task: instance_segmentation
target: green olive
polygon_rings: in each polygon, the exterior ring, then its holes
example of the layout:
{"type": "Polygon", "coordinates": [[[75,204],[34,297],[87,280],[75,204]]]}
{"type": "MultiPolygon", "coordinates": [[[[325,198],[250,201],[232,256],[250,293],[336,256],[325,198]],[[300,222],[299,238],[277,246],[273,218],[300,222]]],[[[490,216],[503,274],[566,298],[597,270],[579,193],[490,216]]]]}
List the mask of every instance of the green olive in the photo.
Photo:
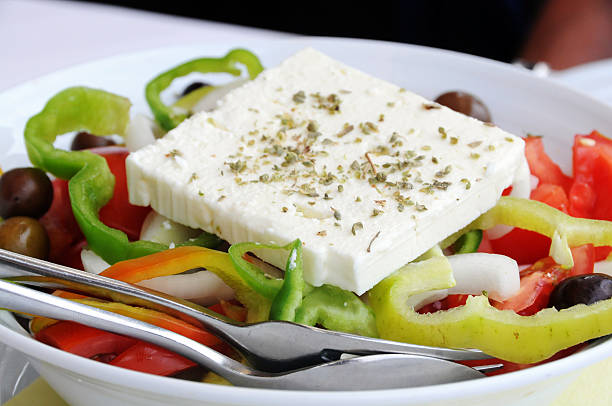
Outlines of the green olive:
{"type": "Polygon", "coordinates": [[[0,224],[0,248],[40,259],[47,259],[49,252],[49,239],[46,231],[40,223],[35,219],[28,217],[16,216],[18,217],[12,217],[0,224]]]}

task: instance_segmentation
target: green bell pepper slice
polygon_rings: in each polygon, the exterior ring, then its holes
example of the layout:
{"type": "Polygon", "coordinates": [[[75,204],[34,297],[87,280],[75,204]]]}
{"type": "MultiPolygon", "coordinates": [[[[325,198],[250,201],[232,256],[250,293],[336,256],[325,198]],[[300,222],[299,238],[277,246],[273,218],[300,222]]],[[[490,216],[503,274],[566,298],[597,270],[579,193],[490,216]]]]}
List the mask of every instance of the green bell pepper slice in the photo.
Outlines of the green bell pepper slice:
{"type": "MultiPolygon", "coordinates": [[[[74,131],[85,130],[98,135],[123,135],[129,119],[130,102],[126,98],[101,90],[82,87],[73,87],[61,91],[49,100],[42,111],[29,119],[24,130],[25,145],[30,159],[33,165],[60,178],[69,180],[69,192],[72,210],[76,220],[87,240],[89,247],[111,265],[122,260],[140,257],[168,249],[166,245],[145,241],[130,242],[126,234],[103,224],[98,217],[99,211],[113,196],[115,179],[103,157],[88,151],[65,151],[54,147],[53,143],[58,135],[74,131]]],[[[215,246],[220,241],[217,237],[205,234],[188,243],[215,246]]]]}
{"type": "Polygon", "coordinates": [[[259,249],[288,250],[292,248],[293,243],[283,246],[256,243],[256,242],[235,243],[229,248],[228,252],[231,260],[239,275],[249,287],[262,296],[272,301],[280,290],[283,284],[283,280],[267,275],[256,266],[245,259],[245,253],[259,249]]]}
{"type": "MultiPolygon", "coordinates": [[[[486,296],[471,297],[464,306],[429,314],[419,314],[407,305],[406,298],[419,293],[453,287],[452,270],[438,256],[426,260],[409,264],[382,281],[369,292],[370,303],[375,313],[379,332],[382,338],[425,345],[461,348],[478,348],[495,357],[517,363],[532,363],[544,360],[561,350],[594,338],[612,333],[612,299],[604,300],[588,306],[578,305],[559,311],[553,308],[543,310],[532,316],[521,316],[510,310],[499,310],[490,305],[486,296]]],[[[505,197],[497,205],[456,235],[448,239],[448,244],[469,229],[486,229],[500,223],[520,227],[551,236],[561,234],[572,247],[589,243],[596,245],[612,245],[612,222],[574,218],[544,204],[529,200],[505,197]]]]}
{"type": "Polygon", "coordinates": [[[313,326],[318,324],[335,331],[339,331],[372,337],[378,337],[376,322],[373,310],[362,302],[355,294],[332,285],[325,285],[313,288],[305,297],[295,312],[294,322],[313,326]]]}
{"type": "MultiPolygon", "coordinates": [[[[146,99],[156,119],[164,131],[169,131],[179,125],[188,115],[184,108],[175,108],[165,105],[161,99],[161,92],[170,86],[174,79],[187,75],[194,72],[206,73],[217,72],[224,72],[236,76],[240,75],[241,71],[236,64],[241,64],[245,66],[251,79],[253,79],[264,69],[256,55],[244,49],[235,49],[230,51],[223,58],[200,58],[186,62],[160,74],[148,83],[146,87],[145,94],[146,99]]],[[[201,92],[205,93],[213,89],[201,90],[201,92]]]]}
{"type": "Polygon", "coordinates": [[[275,296],[271,306],[270,314],[270,318],[274,320],[280,320],[291,321],[295,320],[296,310],[302,302],[304,292],[305,284],[303,277],[303,270],[302,247],[301,241],[297,238],[290,246],[290,251],[285,270],[285,275],[282,286],[275,296]]]}
{"type": "Polygon", "coordinates": [[[283,246],[247,242],[232,245],[228,251],[231,260],[238,274],[244,282],[248,286],[261,297],[271,301],[269,319],[291,321],[308,325],[319,324],[329,329],[377,337],[376,324],[373,311],[353,293],[330,285],[314,287],[304,281],[303,271],[302,244],[299,239],[283,246]],[[261,249],[285,250],[289,252],[284,279],[278,279],[267,275],[256,266],[243,258],[248,251],[255,251],[261,249]]]}

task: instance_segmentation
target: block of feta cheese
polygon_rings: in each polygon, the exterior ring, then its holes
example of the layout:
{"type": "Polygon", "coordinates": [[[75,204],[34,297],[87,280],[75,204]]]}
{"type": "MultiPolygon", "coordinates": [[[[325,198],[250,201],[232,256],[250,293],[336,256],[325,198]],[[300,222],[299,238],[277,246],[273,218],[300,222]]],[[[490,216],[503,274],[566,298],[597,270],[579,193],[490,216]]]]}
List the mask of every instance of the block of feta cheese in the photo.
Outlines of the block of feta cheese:
{"type": "MultiPolygon", "coordinates": [[[[262,243],[284,244],[298,238],[303,242],[305,279],[313,285],[330,284],[362,294],[392,272],[415,258],[495,205],[503,190],[510,185],[524,161],[524,141],[492,125],[462,115],[394,85],[347,66],[313,49],[305,49],[226,95],[214,111],[195,114],[157,142],[128,156],[127,167],[130,201],[137,205],[150,205],[158,212],[177,222],[214,233],[231,243],[254,241],[262,243]]],[[[284,269],[286,257],[272,250],[257,253],[265,260],[284,269]]]]}

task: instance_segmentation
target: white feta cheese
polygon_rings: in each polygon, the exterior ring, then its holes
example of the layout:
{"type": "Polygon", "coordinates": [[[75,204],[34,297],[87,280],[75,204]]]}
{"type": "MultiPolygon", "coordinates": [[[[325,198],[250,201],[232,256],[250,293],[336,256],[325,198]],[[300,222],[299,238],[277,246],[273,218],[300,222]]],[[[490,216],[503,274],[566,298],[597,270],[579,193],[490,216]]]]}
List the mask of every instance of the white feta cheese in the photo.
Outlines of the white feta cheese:
{"type": "MultiPolygon", "coordinates": [[[[462,115],[394,85],[351,68],[312,49],[305,49],[226,95],[216,110],[195,115],[152,145],[130,155],[127,166],[130,200],[133,204],[150,205],[158,212],[179,223],[212,232],[232,243],[248,241],[283,244],[300,237],[304,245],[305,279],[313,285],[328,283],[361,294],[398,268],[415,258],[495,205],[503,189],[511,184],[515,173],[524,160],[522,140],[496,127],[462,115]]],[[[278,251],[258,252],[263,259],[283,268],[287,260],[278,251]]]]}

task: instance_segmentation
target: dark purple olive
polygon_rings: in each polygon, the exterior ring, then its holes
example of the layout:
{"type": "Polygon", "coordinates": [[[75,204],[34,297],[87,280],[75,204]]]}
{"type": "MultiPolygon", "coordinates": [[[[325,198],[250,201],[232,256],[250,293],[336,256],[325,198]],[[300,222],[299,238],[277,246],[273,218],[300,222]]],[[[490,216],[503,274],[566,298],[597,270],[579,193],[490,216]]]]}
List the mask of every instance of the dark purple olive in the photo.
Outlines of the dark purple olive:
{"type": "Polygon", "coordinates": [[[554,307],[559,310],[573,306],[577,304],[584,304],[589,305],[599,301],[612,298],[612,277],[605,274],[597,273],[589,274],[575,276],[565,279],[554,288],[549,299],[549,307],[554,307]]]}
{"type": "Polygon", "coordinates": [[[9,218],[0,224],[0,248],[25,255],[42,259],[47,259],[49,252],[49,239],[45,229],[37,220],[29,217],[18,216],[9,218]]]}
{"type": "Polygon", "coordinates": [[[484,122],[491,122],[492,119],[488,109],[484,103],[477,97],[469,93],[461,91],[451,91],[439,95],[435,100],[436,102],[463,114],[470,116],[484,122]]]}
{"type": "Polygon", "coordinates": [[[16,216],[25,216],[37,218],[43,215],[50,207],[53,197],[53,188],[50,180],[45,172],[37,168],[17,168],[8,171],[0,177],[0,217],[4,218],[8,218],[16,216]]]}
{"type": "Polygon", "coordinates": [[[71,150],[75,151],[80,150],[116,145],[116,142],[111,139],[107,137],[94,135],[87,132],[78,132],[74,138],[71,145],[71,150]]]}
{"type": "Polygon", "coordinates": [[[211,85],[205,82],[201,82],[197,81],[199,82],[194,82],[187,86],[183,91],[181,95],[181,97],[186,95],[202,87],[206,87],[211,85]]]}

